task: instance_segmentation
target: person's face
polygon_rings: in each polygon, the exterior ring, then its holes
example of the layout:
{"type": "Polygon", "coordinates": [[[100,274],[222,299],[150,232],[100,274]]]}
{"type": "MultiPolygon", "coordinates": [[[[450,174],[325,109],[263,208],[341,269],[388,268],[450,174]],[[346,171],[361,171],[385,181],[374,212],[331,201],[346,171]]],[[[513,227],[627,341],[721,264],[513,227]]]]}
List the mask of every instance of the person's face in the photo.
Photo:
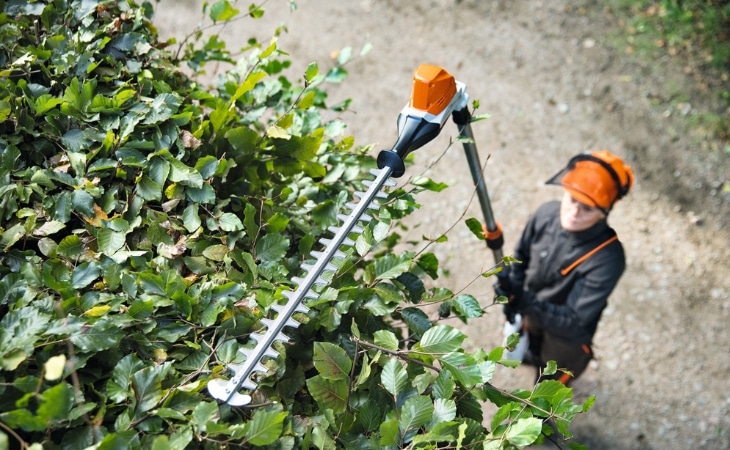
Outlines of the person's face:
{"type": "Polygon", "coordinates": [[[606,215],[600,209],[583,204],[574,199],[569,192],[565,191],[561,202],[560,215],[560,222],[563,229],[572,232],[576,232],[586,230],[590,228],[606,217],[606,215]]]}

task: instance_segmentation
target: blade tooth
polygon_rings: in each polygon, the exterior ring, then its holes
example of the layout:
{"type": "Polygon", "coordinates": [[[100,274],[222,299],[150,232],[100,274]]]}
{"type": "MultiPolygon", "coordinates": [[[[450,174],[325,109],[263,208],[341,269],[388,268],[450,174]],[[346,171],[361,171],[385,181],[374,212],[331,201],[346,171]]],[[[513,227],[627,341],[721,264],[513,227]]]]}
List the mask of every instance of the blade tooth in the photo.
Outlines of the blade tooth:
{"type": "Polygon", "coordinates": [[[226,366],[231,372],[236,373],[237,373],[244,368],[244,364],[234,364],[230,363],[226,366]]]}
{"type": "Polygon", "coordinates": [[[215,398],[219,400],[224,401],[233,406],[243,406],[251,403],[251,396],[238,393],[232,393],[230,383],[222,379],[215,379],[208,381],[207,388],[210,394],[215,398]]]}
{"type": "Polygon", "coordinates": [[[329,284],[327,280],[326,280],[320,276],[314,282],[315,285],[322,286],[326,286],[329,284]]]}
{"type": "MultiPolygon", "coordinates": [[[[269,307],[277,313],[281,313],[283,306],[278,304],[273,304],[269,307]]],[[[285,292],[291,292],[292,295],[286,297],[293,297],[294,292],[288,291],[285,292]]]]}
{"type": "MultiPolygon", "coordinates": [[[[282,295],[283,295],[289,299],[293,298],[295,295],[295,291],[282,291],[282,295]]],[[[272,309],[274,306],[275,305],[272,305],[272,309]]]]}
{"type": "Polygon", "coordinates": [[[258,386],[255,382],[247,378],[242,382],[241,387],[242,387],[251,391],[257,390],[258,386]]]}
{"type": "Polygon", "coordinates": [[[301,285],[304,280],[303,278],[299,277],[293,277],[290,279],[298,285],[301,285]]]}
{"type": "Polygon", "coordinates": [[[356,224],[356,225],[353,226],[351,232],[353,233],[357,233],[359,234],[363,232],[364,231],[363,227],[360,226],[356,224]]]}
{"type": "Polygon", "coordinates": [[[290,338],[286,335],[282,333],[278,333],[274,338],[275,341],[285,342],[289,342],[290,340],[290,338]]]}
{"type": "Polygon", "coordinates": [[[331,263],[327,263],[324,269],[322,270],[327,271],[335,271],[338,269],[331,263]]]}
{"type": "Polygon", "coordinates": [[[315,299],[319,298],[319,295],[311,290],[309,290],[304,296],[304,298],[315,299]]]}
{"type": "Polygon", "coordinates": [[[389,178],[384,182],[384,186],[393,187],[397,185],[397,182],[394,180],[389,178]]]}
{"type": "Polygon", "coordinates": [[[361,191],[356,191],[352,194],[356,197],[361,199],[365,197],[366,195],[366,193],[361,191]]]}
{"type": "Polygon", "coordinates": [[[286,326],[294,328],[298,328],[300,324],[299,322],[292,318],[290,318],[285,322],[285,326],[286,326]]]}
{"type": "Polygon", "coordinates": [[[309,312],[309,308],[306,307],[306,306],[299,304],[295,309],[296,312],[298,312],[306,314],[309,312]]]}
{"type": "Polygon", "coordinates": [[[337,217],[340,221],[345,222],[346,222],[349,217],[348,215],[342,214],[337,214],[337,217]]]}
{"type": "Polygon", "coordinates": [[[366,214],[362,214],[359,219],[360,220],[365,222],[369,222],[373,219],[372,218],[371,216],[366,214]]]}
{"type": "Polygon", "coordinates": [[[342,243],[342,245],[348,246],[352,246],[356,243],[351,239],[349,238],[345,238],[342,243]]]}
{"type": "Polygon", "coordinates": [[[319,241],[322,244],[326,246],[329,246],[333,241],[332,239],[326,238],[320,238],[319,241]]]}
{"type": "Polygon", "coordinates": [[[358,206],[350,202],[349,202],[343,205],[351,210],[355,210],[357,207],[358,206]]]}
{"type": "MultiPolygon", "coordinates": [[[[245,356],[247,360],[248,359],[249,359],[251,350],[247,348],[239,348],[238,352],[245,356]]],[[[232,363],[231,366],[233,365],[232,363]]]]}
{"type": "Polygon", "coordinates": [[[278,357],[279,353],[271,347],[269,347],[265,350],[264,355],[265,356],[267,356],[274,359],[278,357]]]}
{"type": "Polygon", "coordinates": [[[270,329],[273,324],[274,321],[270,319],[266,318],[262,318],[258,320],[267,328],[270,329]]]}
{"type": "Polygon", "coordinates": [[[384,199],[387,199],[389,195],[381,190],[375,194],[376,199],[377,198],[384,199]]]}
{"type": "Polygon", "coordinates": [[[266,374],[269,372],[268,368],[267,368],[263,365],[261,363],[257,363],[253,368],[252,371],[261,373],[266,374]]]}
{"type": "Polygon", "coordinates": [[[308,263],[302,263],[301,266],[302,269],[308,272],[313,268],[313,265],[308,263]]]}
{"type": "Polygon", "coordinates": [[[249,334],[249,339],[250,339],[258,343],[260,340],[265,338],[265,336],[263,333],[257,332],[253,332],[249,334]]]}
{"type": "Polygon", "coordinates": [[[381,206],[380,204],[374,202],[370,202],[368,205],[368,209],[375,210],[379,210],[381,206]]]}
{"type": "MultiPolygon", "coordinates": [[[[333,257],[338,258],[342,258],[346,257],[346,254],[340,250],[337,250],[333,255],[333,257]]],[[[350,245],[352,245],[351,243],[350,245]]]]}
{"type": "Polygon", "coordinates": [[[324,256],[324,252],[312,251],[309,254],[313,256],[316,259],[318,259],[324,256]]]}
{"type": "MultiPolygon", "coordinates": [[[[365,186],[369,187],[373,185],[374,181],[370,180],[362,180],[362,184],[365,186]]],[[[379,174],[376,172],[377,173],[370,172],[373,173],[375,175],[379,174]]]]}

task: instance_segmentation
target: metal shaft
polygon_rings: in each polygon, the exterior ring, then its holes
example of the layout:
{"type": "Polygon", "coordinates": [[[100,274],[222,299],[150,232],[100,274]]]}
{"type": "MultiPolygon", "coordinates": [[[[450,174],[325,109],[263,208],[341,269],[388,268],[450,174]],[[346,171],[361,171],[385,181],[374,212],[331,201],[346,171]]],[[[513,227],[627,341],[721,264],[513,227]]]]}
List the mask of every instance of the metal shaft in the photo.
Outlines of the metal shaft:
{"type": "MultiPolygon", "coordinates": [[[[482,173],[482,168],[477,150],[475,144],[468,111],[462,111],[454,113],[454,120],[457,124],[459,128],[459,134],[463,141],[463,145],[481,209],[483,214],[487,231],[494,232],[500,230],[494,217],[485,180],[482,173]],[[466,118],[460,117],[460,115],[466,115],[466,118]]],[[[495,263],[498,264],[502,263],[503,254],[502,247],[501,234],[497,245],[491,245],[489,241],[487,243],[492,251],[495,263]]]]}

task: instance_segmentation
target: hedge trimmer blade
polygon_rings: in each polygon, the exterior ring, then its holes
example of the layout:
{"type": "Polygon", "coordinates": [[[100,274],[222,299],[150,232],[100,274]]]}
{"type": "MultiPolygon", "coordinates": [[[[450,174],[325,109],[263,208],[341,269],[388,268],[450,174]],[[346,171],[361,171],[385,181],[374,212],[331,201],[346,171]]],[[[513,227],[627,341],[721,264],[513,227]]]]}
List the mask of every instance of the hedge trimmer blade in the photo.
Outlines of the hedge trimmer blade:
{"type": "Polygon", "coordinates": [[[325,251],[310,253],[316,260],[314,264],[302,266],[308,272],[304,278],[293,278],[299,287],[294,291],[286,292],[287,302],[283,305],[274,304],[271,308],[276,312],[276,319],[260,319],[266,330],[262,332],[253,332],[250,337],[257,343],[253,349],[239,349],[245,357],[243,364],[229,364],[228,369],[234,374],[231,379],[216,378],[208,381],[208,390],[213,397],[234,406],[245,406],[252,402],[251,393],[258,388],[252,377],[254,373],[266,374],[267,369],[262,363],[263,357],[274,358],[279,354],[273,347],[275,341],[286,342],[290,340],[283,332],[285,327],[297,328],[300,324],[292,317],[296,313],[307,313],[308,309],[303,303],[306,298],[317,298],[318,294],[313,290],[314,286],[327,286],[327,282],[323,277],[324,273],[337,271],[331,262],[334,257],[346,257],[341,247],[355,245],[350,235],[362,233],[362,225],[371,221],[372,217],[366,214],[368,209],[378,209],[380,205],[374,199],[387,197],[381,188],[396,185],[389,177],[399,178],[405,171],[404,159],[412,151],[422,146],[437,136],[446,120],[453,111],[464,107],[466,97],[463,84],[457,82],[444,70],[436,66],[422,65],[416,70],[411,101],[400,113],[398,119],[398,139],[391,150],[382,150],[377,159],[379,169],[372,172],[376,177],[365,192],[356,192],[359,202],[346,205],[351,211],[348,216],[337,216],[343,222],[341,226],[329,228],[334,234],[333,239],[320,239],[325,251]]]}
{"type": "Polygon", "coordinates": [[[251,338],[258,343],[253,349],[244,349],[238,350],[247,357],[241,365],[230,364],[229,368],[234,374],[230,381],[218,378],[208,381],[208,389],[213,397],[234,406],[244,406],[252,401],[251,395],[239,393],[241,389],[252,391],[258,387],[251,377],[254,372],[266,373],[267,369],[261,362],[263,357],[275,358],[279,353],[271,347],[277,341],[286,342],[290,339],[283,333],[285,327],[297,328],[299,324],[293,317],[294,312],[307,313],[308,309],[303,303],[304,299],[319,297],[313,290],[314,285],[323,286],[328,284],[321,276],[326,272],[333,272],[337,269],[330,262],[335,257],[345,257],[344,253],[339,249],[343,246],[351,246],[355,243],[349,236],[354,233],[360,233],[363,229],[361,225],[371,221],[372,217],[366,214],[367,209],[378,209],[380,205],[374,199],[387,197],[381,190],[384,186],[394,186],[395,182],[389,180],[392,170],[388,167],[372,172],[377,176],[366,192],[357,192],[355,196],[361,198],[357,204],[348,203],[351,213],[347,216],[338,216],[344,221],[341,226],[329,228],[335,233],[333,239],[321,239],[320,243],[324,244],[324,250],[320,252],[311,252],[316,261],[312,266],[303,266],[308,272],[304,278],[292,278],[298,285],[297,290],[285,292],[289,300],[283,305],[276,304],[271,307],[277,314],[276,319],[261,319],[266,328],[266,332],[252,333],[251,338]]]}

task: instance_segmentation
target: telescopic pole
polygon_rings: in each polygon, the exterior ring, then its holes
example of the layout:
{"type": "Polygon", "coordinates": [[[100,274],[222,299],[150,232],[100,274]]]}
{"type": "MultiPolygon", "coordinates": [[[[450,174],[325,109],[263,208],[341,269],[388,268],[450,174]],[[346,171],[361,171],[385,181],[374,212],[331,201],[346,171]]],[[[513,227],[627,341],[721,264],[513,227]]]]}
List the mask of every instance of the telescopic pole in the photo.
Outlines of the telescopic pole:
{"type": "Polygon", "coordinates": [[[484,217],[486,231],[485,236],[487,245],[492,251],[495,263],[495,265],[503,265],[503,253],[502,249],[504,242],[501,225],[495,219],[491,206],[487,187],[482,174],[482,170],[471,127],[471,115],[465,104],[462,108],[454,111],[452,116],[459,129],[459,134],[462,139],[465,152],[481,209],[484,217]]]}

